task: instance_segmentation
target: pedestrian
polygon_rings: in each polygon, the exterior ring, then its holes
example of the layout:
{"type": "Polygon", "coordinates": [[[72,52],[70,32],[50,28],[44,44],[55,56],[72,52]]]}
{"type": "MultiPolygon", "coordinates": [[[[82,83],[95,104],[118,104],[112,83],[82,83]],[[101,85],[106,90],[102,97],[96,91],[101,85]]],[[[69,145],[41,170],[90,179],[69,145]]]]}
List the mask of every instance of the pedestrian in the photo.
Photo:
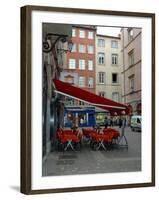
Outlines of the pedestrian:
{"type": "Polygon", "coordinates": [[[122,120],[120,116],[119,121],[119,128],[123,127],[122,126],[122,120]]]}
{"type": "Polygon", "coordinates": [[[112,128],[113,124],[113,121],[111,117],[110,121],[110,125],[112,128]]]}
{"type": "Polygon", "coordinates": [[[109,127],[108,126],[108,120],[106,116],[104,122],[105,128],[109,127]]]}

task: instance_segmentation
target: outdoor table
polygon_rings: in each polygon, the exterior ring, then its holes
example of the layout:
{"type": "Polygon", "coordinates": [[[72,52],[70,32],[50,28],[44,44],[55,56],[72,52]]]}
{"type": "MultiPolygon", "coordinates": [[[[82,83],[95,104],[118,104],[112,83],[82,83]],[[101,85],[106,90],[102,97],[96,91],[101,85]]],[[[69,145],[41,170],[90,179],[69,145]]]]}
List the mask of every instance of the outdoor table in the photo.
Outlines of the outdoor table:
{"type": "Polygon", "coordinates": [[[73,143],[79,143],[81,138],[79,137],[81,136],[79,136],[77,131],[75,132],[71,130],[64,130],[60,132],[59,130],[57,133],[57,137],[61,144],[66,144],[65,148],[64,149],[65,152],[69,147],[73,150],[75,150],[73,146],[73,143]]]}
{"type": "Polygon", "coordinates": [[[77,135],[76,135],[72,133],[71,135],[71,133],[67,134],[69,133],[65,134],[64,132],[62,140],[63,143],[66,143],[66,147],[64,148],[65,152],[70,146],[72,150],[75,150],[72,143],[74,143],[72,142],[76,143],[80,142],[80,140],[77,135]]]}
{"type": "Polygon", "coordinates": [[[95,129],[87,128],[83,128],[82,130],[83,136],[82,134],[83,142],[85,142],[86,141],[89,145],[92,139],[93,135],[97,133],[95,129]]]}
{"type": "Polygon", "coordinates": [[[111,143],[112,141],[113,135],[111,134],[101,134],[97,133],[93,135],[92,141],[94,145],[97,145],[96,150],[98,150],[102,147],[104,150],[108,150],[107,149],[105,145],[105,143],[111,143]]]}
{"type": "Polygon", "coordinates": [[[116,130],[111,128],[105,128],[104,130],[103,128],[103,133],[106,134],[112,135],[112,139],[116,141],[119,137],[120,135],[119,131],[116,130]]]}

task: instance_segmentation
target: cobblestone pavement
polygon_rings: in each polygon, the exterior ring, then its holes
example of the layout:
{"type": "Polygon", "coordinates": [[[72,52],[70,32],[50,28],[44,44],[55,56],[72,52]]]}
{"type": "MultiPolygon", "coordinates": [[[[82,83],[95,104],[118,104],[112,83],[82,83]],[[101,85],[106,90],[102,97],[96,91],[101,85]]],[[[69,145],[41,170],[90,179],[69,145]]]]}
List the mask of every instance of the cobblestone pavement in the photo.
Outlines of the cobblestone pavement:
{"type": "Polygon", "coordinates": [[[43,166],[43,175],[51,176],[56,175],[63,175],[86,174],[100,173],[123,172],[128,172],[141,171],[141,132],[132,132],[128,126],[125,130],[125,134],[128,141],[128,148],[117,146],[112,149],[106,151],[102,150],[95,151],[91,149],[89,145],[83,145],[81,150],[76,152],[69,150],[70,151],[61,152],[55,151],[50,153],[47,158],[43,166]]]}

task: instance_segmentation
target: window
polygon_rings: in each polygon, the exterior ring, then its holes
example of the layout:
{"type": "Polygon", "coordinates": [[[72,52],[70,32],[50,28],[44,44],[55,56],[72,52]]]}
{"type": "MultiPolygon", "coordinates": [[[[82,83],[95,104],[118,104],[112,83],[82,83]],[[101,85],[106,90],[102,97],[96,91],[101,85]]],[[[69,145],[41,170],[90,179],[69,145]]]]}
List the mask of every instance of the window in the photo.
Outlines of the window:
{"type": "Polygon", "coordinates": [[[117,92],[113,92],[112,95],[112,100],[116,102],[119,102],[119,93],[117,92]]]}
{"type": "Polygon", "coordinates": [[[89,39],[93,39],[94,38],[93,35],[94,37],[93,33],[94,32],[89,31],[88,33],[88,37],[89,39]]]}
{"type": "Polygon", "coordinates": [[[118,54],[112,54],[112,65],[117,65],[118,63],[118,54]]]}
{"type": "Polygon", "coordinates": [[[98,39],[98,47],[105,47],[105,40],[103,39],[98,39]]]}
{"type": "Polygon", "coordinates": [[[94,49],[93,45],[88,45],[87,48],[88,48],[88,52],[89,54],[93,54],[94,53],[94,49]]]}
{"type": "Polygon", "coordinates": [[[118,41],[112,40],[111,43],[111,47],[114,48],[118,48],[118,41]]]}
{"type": "Polygon", "coordinates": [[[69,59],[69,69],[75,69],[76,65],[76,60],[74,59],[69,59]]]}
{"type": "Polygon", "coordinates": [[[130,76],[129,78],[130,90],[133,91],[134,91],[134,86],[135,82],[134,79],[134,75],[130,76]]]}
{"type": "Polygon", "coordinates": [[[98,80],[99,84],[104,84],[105,82],[105,73],[103,72],[99,72],[98,75],[98,80]]]}
{"type": "Polygon", "coordinates": [[[79,101],[79,105],[84,105],[86,104],[82,101],[79,101]]]}
{"type": "Polygon", "coordinates": [[[81,76],[79,78],[79,87],[85,87],[85,77],[81,76]]]}
{"type": "Polygon", "coordinates": [[[130,66],[134,64],[134,50],[131,50],[128,54],[129,67],[130,66]]]}
{"type": "Polygon", "coordinates": [[[79,47],[79,52],[81,53],[85,53],[86,50],[85,45],[80,44],[79,47]]]}
{"type": "Polygon", "coordinates": [[[75,105],[75,103],[74,99],[69,97],[65,97],[65,104],[68,105],[75,105]]]}
{"type": "Polygon", "coordinates": [[[88,60],[88,70],[93,70],[93,61],[92,60],[88,60]]]}
{"type": "Polygon", "coordinates": [[[79,37],[81,38],[85,38],[85,31],[83,30],[79,30],[79,37]]]}
{"type": "Polygon", "coordinates": [[[73,44],[71,52],[76,52],[76,44],[73,44]]]}
{"type": "Polygon", "coordinates": [[[98,64],[104,64],[105,62],[105,54],[103,53],[98,53],[98,64]]]}
{"type": "Polygon", "coordinates": [[[130,42],[133,38],[133,29],[128,29],[128,42],[130,42]]]}
{"type": "Polygon", "coordinates": [[[84,70],[85,70],[85,60],[80,59],[79,62],[79,69],[84,70]]]}
{"type": "Polygon", "coordinates": [[[105,97],[105,92],[99,92],[99,96],[104,97],[105,97]]]}
{"type": "Polygon", "coordinates": [[[76,35],[76,29],[72,29],[72,37],[75,37],[76,35]]]}
{"type": "Polygon", "coordinates": [[[89,88],[93,88],[93,77],[89,77],[88,80],[88,86],[89,88]]]}
{"type": "Polygon", "coordinates": [[[117,73],[113,73],[112,76],[112,83],[117,83],[118,81],[118,74],[117,73]]]}

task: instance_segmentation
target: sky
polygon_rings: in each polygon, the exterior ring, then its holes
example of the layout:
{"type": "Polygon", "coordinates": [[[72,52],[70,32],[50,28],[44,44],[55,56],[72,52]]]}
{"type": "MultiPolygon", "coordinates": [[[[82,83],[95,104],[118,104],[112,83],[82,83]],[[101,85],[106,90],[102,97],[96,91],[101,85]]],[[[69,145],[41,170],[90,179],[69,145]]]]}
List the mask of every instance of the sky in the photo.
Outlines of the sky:
{"type": "Polygon", "coordinates": [[[110,27],[97,27],[97,34],[105,35],[114,36],[118,36],[119,33],[120,35],[120,29],[122,28],[110,27]]]}

